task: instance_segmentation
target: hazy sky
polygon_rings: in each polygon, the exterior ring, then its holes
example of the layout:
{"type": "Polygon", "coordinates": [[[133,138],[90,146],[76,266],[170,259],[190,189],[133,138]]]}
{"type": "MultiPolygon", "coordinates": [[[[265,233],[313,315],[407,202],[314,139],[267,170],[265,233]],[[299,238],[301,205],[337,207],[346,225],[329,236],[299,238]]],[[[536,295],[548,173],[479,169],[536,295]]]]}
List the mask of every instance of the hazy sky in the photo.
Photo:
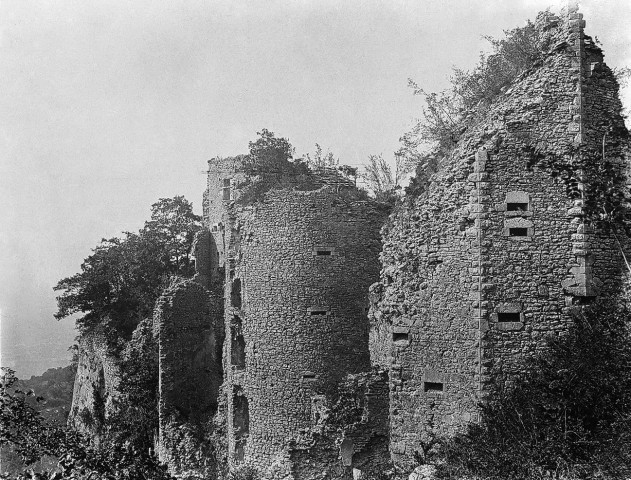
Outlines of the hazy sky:
{"type": "MultiPolygon", "coordinates": [[[[421,105],[406,85],[409,76],[427,90],[445,88],[452,66],[472,68],[485,44],[480,35],[499,36],[503,29],[519,26],[548,5],[558,11],[558,2],[517,0],[303,1],[171,1],[1,0],[0,5],[0,289],[2,363],[16,367],[20,376],[41,373],[46,367],[65,364],[66,351],[74,336],[71,320],[56,322],[53,287],[60,278],[73,274],[100,239],[140,228],[157,198],[184,194],[200,213],[207,158],[247,152],[247,144],[262,127],[289,138],[299,154],[313,151],[316,142],[331,150],[346,164],[362,164],[371,152],[390,156],[421,105]]],[[[631,2],[627,0],[585,0],[580,7],[587,21],[587,33],[601,39],[609,66],[631,65],[631,2]]],[[[625,105],[631,105],[631,98],[625,90],[625,105]]]]}

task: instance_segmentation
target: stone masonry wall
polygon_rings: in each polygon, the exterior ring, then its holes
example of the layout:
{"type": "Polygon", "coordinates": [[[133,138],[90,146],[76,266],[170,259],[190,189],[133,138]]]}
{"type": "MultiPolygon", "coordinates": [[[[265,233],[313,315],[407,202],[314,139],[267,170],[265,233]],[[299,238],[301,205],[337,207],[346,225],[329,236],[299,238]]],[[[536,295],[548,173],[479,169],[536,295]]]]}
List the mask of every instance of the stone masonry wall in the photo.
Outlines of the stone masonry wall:
{"type": "Polygon", "coordinates": [[[302,432],[300,437],[291,445],[288,461],[293,478],[304,480],[331,478],[336,479],[350,479],[359,475],[370,478],[384,472],[390,468],[388,447],[389,427],[388,389],[389,385],[387,371],[383,370],[373,371],[349,376],[342,381],[345,387],[332,406],[332,398],[324,395],[315,398],[312,407],[312,427],[302,432]],[[349,408],[355,412],[351,415],[347,414],[349,408]]]}
{"type": "Polygon", "coordinates": [[[333,385],[347,374],[369,370],[367,306],[368,287],[378,276],[379,229],[386,213],[371,201],[357,199],[355,192],[336,191],[335,187],[324,187],[318,190],[305,192],[282,190],[270,190],[263,201],[236,211],[229,231],[226,306],[226,331],[231,340],[226,342],[227,381],[234,393],[228,400],[228,419],[229,451],[235,461],[247,461],[263,469],[270,465],[273,458],[285,451],[289,441],[311,425],[312,398],[329,385],[333,385]],[[238,284],[239,296],[232,291],[238,284]]]}
{"type": "MultiPolygon", "coordinates": [[[[216,411],[219,389],[222,381],[221,354],[222,319],[220,315],[213,315],[212,299],[207,289],[195,280],[176,280],[163,293],[157,302],[154,317],[154,329],[158,332],[159,346],[159,420],[160,427],[158,449],[160,459],[168,464],[172,472],[176,474],[186,470],[201,469],[199,465],[193,465],[185,463],[184,441],[189,449],[203,449],[201,431],[196,437],[195,426],[200,431],[216,411]],[[190,427],[190,435],[182,437],[181,429],[183,425],[190,427]]],[[[209,464],[201,467],[213,468],[209,464]]]]}
{"type": "MultiPolygon", "coordinates": [[[[492,384],[508,379],[525,356],[537,352],[548,334],[565,331],[572,321],[573,309],[599,295],[615,295],[622,280],[622,254],[611,231],[591,217],[587,201],[601,189],[596,144],[608,130],[609,179],[622,179],[623,147],[629,141],[621,119],[616,85],[595,47],[586,45],[581,16],[572,8],[560,18],[549,14],[538,17],[537,28],[550,39],[550,48],[543,61],[517,79],[489,110],[483,124],[471,125],[450,157],[446,159],[427,194],[393,218],[385,230],[379,315],[391,324],[391,453],[396,465],[409,470],[414,466],[414,453],[434,435],[450,433],[477,419],[477,405],[492,384]],[[586,79],[586,63],[597,65],[586,79]]],[[[609,192],[600,201],[612,200],[609,192]]]]}

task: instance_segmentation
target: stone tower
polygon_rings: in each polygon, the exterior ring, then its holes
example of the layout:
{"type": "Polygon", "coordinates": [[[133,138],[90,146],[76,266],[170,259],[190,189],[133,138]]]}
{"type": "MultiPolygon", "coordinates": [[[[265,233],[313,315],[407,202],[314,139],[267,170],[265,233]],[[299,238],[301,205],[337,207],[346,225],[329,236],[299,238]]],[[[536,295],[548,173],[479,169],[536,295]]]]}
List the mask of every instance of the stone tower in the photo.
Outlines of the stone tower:
{"type": "Polygon", "coordinates": [[[470,124],[426,192],[409,207],[392,218],[385,235],[379,310],[392,326],[390,388],[391,455],[398,466],[411,468],[415,451],[434,434],[452,433],[478,418],[478,405],[485,392],[517,371],[520,361],[542,346],[546,336],[568,330],[576,310],[600,296],[616,298],[624,277],[623,248],[629,247],[621,224],[628,134],[623,121],[616,80],[604,62],[602,52],[583,31],[584,21],[574,7],[559,16],[540,14],[535,25],[547,46],[540,61],[519,77],[492,103],[481,122],[470,124]]]}
{"type": "Polygon", "coordinates": [[[368,344],[368,286],[377,279],[380,266],[378,258],[381,247],[379,231],[387,213],[379,204],[362,196],[352,184],[338,175],[327,172],[312,175],[312,184],[308,190],[288,189],[271,189],[255,202],[240,202],[242,187],[249,180],[243,173],[243,157],[209,161],[208,189],[205,195],[205,221],[212,232],[217,249],[217,271],[225,277],[224,303],[226,340],[224,348],[225,390],[227,401],[228,443],[230,460],[234,465],[244,461],[264,469],[286,457],[289,443],[312,425],[312,403],[320,398],[319,394],[348,374],[370,370],[368,344]]]}

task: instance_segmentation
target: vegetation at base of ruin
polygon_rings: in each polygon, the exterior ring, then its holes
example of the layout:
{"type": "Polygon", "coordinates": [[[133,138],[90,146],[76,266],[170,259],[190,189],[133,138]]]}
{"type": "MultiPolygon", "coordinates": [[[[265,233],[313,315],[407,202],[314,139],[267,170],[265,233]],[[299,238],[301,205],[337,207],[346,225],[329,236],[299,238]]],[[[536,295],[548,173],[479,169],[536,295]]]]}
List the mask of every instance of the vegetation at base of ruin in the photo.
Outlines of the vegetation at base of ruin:
{"type": "Polygon", "coordinates": [[[490,392],[488,402],[481,405],[481,420],[479,424],[471,424],[466,432],[438,443],[438,448],[429,448],[435,455],[427,460],[438,465],[440,477],[445,479],[474,478],[493,480],[553,478],[573,479],[586,478],[628,478],[631,470],[631,311],[626,307],[617,307],[604,300],[588,307],[576,317],[575,327],[566,335],[549,339],[546,349],[535,358],[525,362],[522,374],[514,377],[509,385],[490,392]]]}
{"type": "Polygon", "coordinates": [[[217,410],[209,423],[207,427],[208,435],[208,439],[211,445],[211,449],[216,473],[216,478],[221,479],[227,478],[228,470],[228,448],[226,440],[228,436],[227,409],[227,392],[228,386],[224,383],[221,387],[219,392],[217,410]]]}
{"type": "Polygon", "coordinates": [[[226,476],[226,480],[258,480],[262,478],[257,468],[251,465],[241,464],[233,468],[226,476]]]}
{"type": "MultiPolygon", "coordinates": [[[[37,473],[28,468],[16,476],[0,474],[0,478],[35,479],[47,480],[99,478],[105,480],[131,480],[146,479],[167,480],[171,478],[166,472],[165,467],[159,464],[156,457],[125,443],[109,444],[96,448],[85,438],[67,427],[48,422],[29,400],[35,396],[31,390],[26,392],[17,388],[17,379],[14,371],[3,367],[0,385],[0,447],[10,446],[21,458],[27,466],[31,465],[45,457],[56,459],[57,465],[55,470],[44,470],[37,473]]],[[[42,401],[41,397],[35,397],[35,401],[42,401]]]]}
{"type": "Polygon", "coordinates": [[[467,128],[479,121],[483,117],[491,103],[520,75],[541,61],[550,47],[551,36],[547,30],[538,28],[536,24],[547,24],[553,22],[556,17],[548,11],[540,12],[535,23],[528,21],[525,26],[504,31],[504,38],[498,39],[488,36],[483,37],[490,43],[491,53],[481,53],[478,64],[470,71],[454,68],[450,88],[441,92],[428,92],[410,79],[409,84],[415,95],[422,97],[425,104],[420,118],[416,120],[411,129],[400,138],[401,146],[397,153],[415,173],[406,190],[406,194],[412,198],[421,195],[427,188],[439,167],[441,159],[450,153],[467,128]]]}
{"type": "Polygon", "coordinates": [[[168,417],[162,428],[162,440],[160,448],[167,453],[169,466],[178,477],[191,480],[196,479],[216,478],[217,475],[213,449],[209,433],[206,429],[208,425],[202,418],[184,418],[175,411],[170,414],[164,414],[168,417]]]}
{"type": "MultiPolygon", "coordinates": [[[[24,392],[32,392],[32,394],[24,397],[26,402],[41,414],[42,418],[53,425],[65,426],[72,401],[74,378],[76,368],[72,365],[49,369],[40,376],[32,376],[28,379],[20,379],[15,382],[14,388],[24,392]]],[[[15,451],[12,445],[7,444],[0,447],[1,468],[0,473],[16,474],[23,471],[26,467],[21,458],[15,451]]],[[[29,467],[37,471],[53,469],[56,465],[56,459],[44,456],[29,467]]]]}
{"type": "Polygon", "coordinates": [[[113,443],[127,442],[139,449],[147,451],[154,447],[154,436],[158,428],[159,366],[158,343],[152,332],[153,323],[151,319],[145,319],[137,327],[130,340],[125,346],[120,356],[120,384],[124,386],[113,400],[113,409],[102,422],[103,430],[103,441],[113,443]]]}
{"type": "Polygon", "coordinates": [[[170,276],[191,277],[194,273],[194,263],[190,253],[194,235],[201,228],[200,217],[193,213],[192,204],[180,195],[171,199],[163,198],[152,205],[151,218],[138,233],[125,232],[124,238],[104,239],[82,263],[80,272],[59,281],[53,290],[63,292],[57,298],[58,309],[54,318],[61,319],[77,314],[83,314],[75,320],[81,335],[92,332],[99,326],[107,326],[102,330],[110,334],[113,345],[119,337],[127,340],[141,320],[151,316],[156,301],[170,276]]]}

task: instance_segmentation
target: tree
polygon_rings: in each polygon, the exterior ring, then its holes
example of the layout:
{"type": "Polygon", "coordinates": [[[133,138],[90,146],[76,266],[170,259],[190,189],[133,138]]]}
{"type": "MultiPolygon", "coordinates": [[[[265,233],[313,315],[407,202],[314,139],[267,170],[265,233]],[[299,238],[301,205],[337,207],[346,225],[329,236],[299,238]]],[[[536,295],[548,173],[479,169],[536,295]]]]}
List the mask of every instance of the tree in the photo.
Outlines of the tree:
{"type": "Polygon", "coordinates": [[[309,177],[310,171],[306,163],[299,159],[293,160],[294,149],[286,138],[278,138],[266,128],[256,134],[260,135],[257,140],[249,142],[250,152],[244,163],[244,172],[248,177],[239,184],[240,193],[239,202],[245,204],[257,201],[269,190],[275,188],[290,188],[307,186],[310,182],[309,177]]]}
{"type": "Polygon", "coordinates": [[[172,199],[161,199],[152,206],[151,218],[138,233],[125,232],[124,238],[104,239],[82,263],[81,272],[59,281],[53,290],[63,292],[57,299],[58,310],[54,318],[60,319],[79,313],[84,314],[75,321],[82,335],[105,323],[114,330],[110,332],[115,337],[127,338],[142,319],[152,315],[154,305],[168,277],[174,275],[189,277],[194,273],[194,264],[189,254],[195,232],[200,228],[200,218],[192,212],[192,204],[180,196],[172,199]]]}
{"type": "Polygon", "coordinates": [[[286,138],[279,138],[275,137],[274,133],[264,128],[262,131],[256,133],[260,136],[257,140],[249,142],[249,157],[247,167],[255,173],[281,174],[288,168],[293,158],[294,148],[286,138]]]}

